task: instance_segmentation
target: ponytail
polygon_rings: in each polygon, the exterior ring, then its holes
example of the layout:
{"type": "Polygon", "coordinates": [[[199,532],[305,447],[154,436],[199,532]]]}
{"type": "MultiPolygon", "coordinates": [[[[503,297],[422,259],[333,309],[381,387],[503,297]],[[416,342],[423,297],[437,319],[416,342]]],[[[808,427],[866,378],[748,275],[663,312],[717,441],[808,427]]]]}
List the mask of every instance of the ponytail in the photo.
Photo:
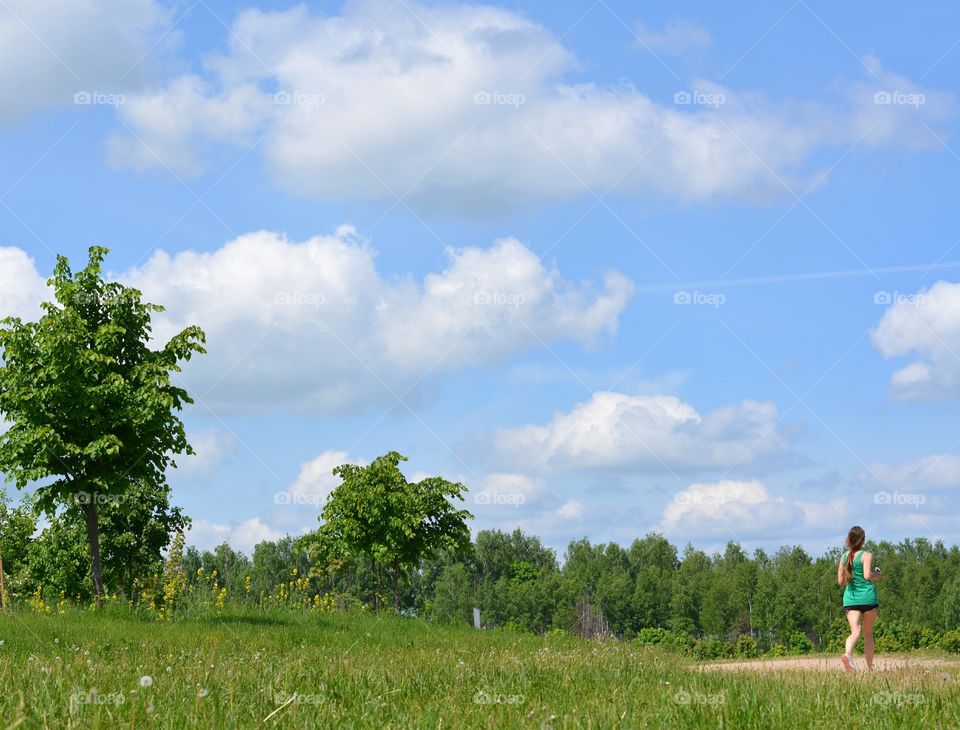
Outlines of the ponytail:
{"type": "Polygon", "coordinates": [[[853,574],[854,554],[863,547],[865,539],[865,531],[859,526],[855,526],[850,529],[847,538],[847,553],[843,572],[845,585],[852,580],[853,574]]]}

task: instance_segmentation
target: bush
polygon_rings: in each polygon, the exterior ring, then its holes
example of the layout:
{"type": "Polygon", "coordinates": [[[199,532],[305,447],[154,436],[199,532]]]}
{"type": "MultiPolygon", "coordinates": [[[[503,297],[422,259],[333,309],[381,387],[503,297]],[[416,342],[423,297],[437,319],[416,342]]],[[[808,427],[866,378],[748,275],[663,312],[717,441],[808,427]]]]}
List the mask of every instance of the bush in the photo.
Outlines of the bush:
{"type": "Polygon", "coordinates": [[[739,658],[754,658],[760,656],[761,652],[758,644],[754,638],[748,635],[741,635],[737,641],[734,650],[734,655],[739,658]]]}
{"type": "Polygon", "coordinates": [[[960,631],[956,630],[951,630],[943,633],[940,639],[939,646],[944,650],[951,653],[960,653],[960,631]]]}
{"type": "Polygon", "coordinates": [[[782,644],[778,643],[771,648],[771,652],[772,656],[777,657],[783,657],[788,655],[788,650],[786,646],[782,644]]]}
{"type": "Polygon", "coordinates": [[[665,629],[657,627],[641,628],[637,633],[634,643],[643,646],[659,646],[666,642],[670,633],[665,629]]]}
{"type": "Polygon", "coordinates": [[[632,642],[639,646],[655,646],[670,651],[681,653],[691,653],[694,643],[689,636],[684,635],[658,627],[649,627],[638,630],[637,635],[632,642]]]}
{"type": "Polygon", "coordinates": [[[813,644],[807,635],[798,631],[794,631],[789,638],[789,653],[794,655],[810,653],[813,649],[813,644]]]}
{"type": "Polygon", "coordinates": [[[922,627],[919,646],[925,649],[936,648],[940,642],[940,638],[939,633],[928,627],[922,627]]]}

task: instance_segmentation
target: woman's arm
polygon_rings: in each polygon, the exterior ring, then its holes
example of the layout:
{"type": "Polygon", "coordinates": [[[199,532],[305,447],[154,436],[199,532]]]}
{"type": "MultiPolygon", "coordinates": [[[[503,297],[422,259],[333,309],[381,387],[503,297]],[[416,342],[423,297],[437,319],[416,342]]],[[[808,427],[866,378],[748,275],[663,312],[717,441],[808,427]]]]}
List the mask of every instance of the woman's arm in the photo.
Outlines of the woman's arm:
{"type": "Polygon", "coordinates": [[[841,555],[841,559],[838,565],[837,580],[837,585],[844,585],[843,579],[844,567],[844,557],[841,555]]]}
{"type": "Polygon", "coordinates": [[[872,570],[872,553],[864,551],[862,560],[864,573],[864,579],[873,581],[881,578],[880,573],[872,570]]]}

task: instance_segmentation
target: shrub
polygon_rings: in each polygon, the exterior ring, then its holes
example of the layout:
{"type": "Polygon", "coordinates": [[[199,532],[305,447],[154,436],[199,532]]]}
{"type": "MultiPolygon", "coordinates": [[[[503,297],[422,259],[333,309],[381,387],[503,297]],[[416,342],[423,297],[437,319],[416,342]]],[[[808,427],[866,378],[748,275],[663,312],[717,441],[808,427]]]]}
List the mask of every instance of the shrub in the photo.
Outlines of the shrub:
{"type": "Polygon", "coordinates": [[[771,648],[771,654],[775,657],[783,657],[788,655],[788,650],[786,646],[782,644],[778,643],[771,648]]]}
{"type": "Polygon", "coordinates": [[[936,648],[940,642],[940,638],[939,633],[928,627],[922,627],[921,632],[919,646],[925,649],[936,648]]]}
{"type": "Polygon", "coordinates": [[[809,654],[813,649],[813,644],[807,635],[798,631],[794,631],[789,638],[789,653],[794,655],[801,654],[809,654]]]}
{"type": "Polygon", "coordinates": [[[754,638],[748,635],[741,635],[737,641],[734,650],[734,655],[739,658],[753,658],[759,656],[761,652],[758,644],[754,638]]]}
{"type": "Polygon", "coordinates": [[[940,648],[951,653],[960,653],[960,631],[956,630],[951,630],[943,633],[940,639],[940,648]]]}

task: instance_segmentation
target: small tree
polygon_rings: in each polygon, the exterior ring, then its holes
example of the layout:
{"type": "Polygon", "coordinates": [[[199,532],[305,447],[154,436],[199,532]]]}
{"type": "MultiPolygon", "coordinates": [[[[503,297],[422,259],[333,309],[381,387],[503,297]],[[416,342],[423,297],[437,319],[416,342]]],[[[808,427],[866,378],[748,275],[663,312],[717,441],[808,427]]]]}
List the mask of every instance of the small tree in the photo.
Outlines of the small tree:
{"type": "Polygon", "coordinates": [[[394,609],[399,612],[399,581],[402,571],[443,548],[465,550],[469,548],[469,531],[464,520],[473,517],[468,511],[455,509],[449,499],[462,499],[467,487],[459,483],[452,483],[440,477],[430,477],[416,483],[408,483],[397,465],[408,458],[392,450],[365,467],[350,464],[338,466],[332,472],[344,480],[329,496],[320,519],[323,523],[317,532],[306,539],[325,560],[345,553],[362,555],[390,567],[394,609]]]}
{"type": "Polygon", "coordinates": [[[104,593],[100,554],[97,506],[100,497],[123,497],[136,485],[165,486],[165,472],[179,453],[193,453],[177,411],[192,401],[187,392],[171,383],[171,373],[180,372],[180,363],[203,351],[204,333],[197,327],[188,327],[158,350],[150,349],[152,315],[164,308],[141,301],[140,291],[101,278],[101,263],[108,249],[92,246],[86,268],[74,275],[66,258],[60,256],[48,285],[54,288],[55,301],[43,303],[43,316],[35,323],[9,317],[0,323],[0,347],[4,361],[0,369],[0,416],[13,424],[0,438],[0,469],[21,489],[34,481],[56,478],[36,490],[37,505],[52,516],[58,507],[81,501],[89,543],[92,579],[98,606],[104,593]]]}

